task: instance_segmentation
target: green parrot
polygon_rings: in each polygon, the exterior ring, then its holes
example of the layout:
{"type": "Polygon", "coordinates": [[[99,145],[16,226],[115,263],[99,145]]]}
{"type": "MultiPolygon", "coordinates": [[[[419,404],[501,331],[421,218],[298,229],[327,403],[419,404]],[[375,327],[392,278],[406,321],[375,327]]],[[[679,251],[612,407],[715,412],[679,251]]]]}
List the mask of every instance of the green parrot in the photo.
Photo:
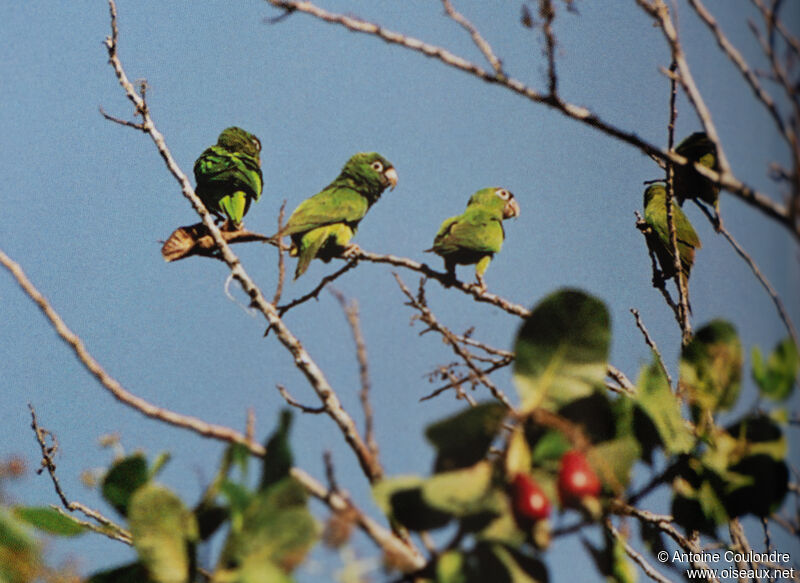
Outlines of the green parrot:
{"type": "Polygon", "coordinates": [[[252,202],[259,200],[263,186],[263,178],[260,166],[260,157],[261,143],[256,136],[238,127],[229,127],[220,134],[216,145],[207,148],[195,162],[194,171],[197,186],[196,193],[208,210],[218,218],[226,220],[224,228],[228,230],[238,230],[252,202]]]}
{"type": "Polygon", "coordinates": [[[505,235],[502,220],[519,216],[520,208],[512,193],[504,188],[489,187],[478,191],[470,197],[465,212],[460,215],[448,218],[441,225],[435,237],[433,246],[425,252],[434,252],[442,257],[449,277],[455,281],[455,268],[457,264],[476,264],[475,272],[478,284],[482,289],[486,288],[483,276],[495,253],[500,252],[505,235]]]}
{"type": "MultiPolygon", "coordinates": [[[[644,193],[644,218],[651,230],[646,239],[649,249],[657,256],[664,279],[669,279],[675,275],[674,256],[670,242],[666,211],[666,186],[662,183],[655,183],[647,187],[644,193]]],[[[678,205],[673,204],[673,222],[675,229],[682,271],[682,276],[686,278],[687,283],[694,260],[695,251],[702,246],[699,238],[689,220],[678,205]]]]}
{"type": "MultiPolygon", "coordinates": [[[[674,175],[674,191],[678,201],[682,206],[686,199],[699,199],[711,204],[718,210],[718,201],[719,187],[705,177],[700,175],[692,168],[675,166],[674,175]]],[[[704,132],[695,132],[682,141],[675,149],[676,153],[690,160],[715,171],[719,170],[716,152],[716,147],[704,132]]]]}
{"type": "Polygon", "coordinates": [[[289,254],[298,258],[294,279],[296,279],[306,271],[312,259],[317,257],[328,263],[332,257],[345,256],[358,247],[349,243],[356,232],[360,222],[387,187],[393,188],[397,185],[398,176],[392,164],[378,153],[356,153],[345,164],[337,178],[320,192],[302,202],[293,212],[284,228],[272,238],[289,235],[293,243],[289,254]]]}

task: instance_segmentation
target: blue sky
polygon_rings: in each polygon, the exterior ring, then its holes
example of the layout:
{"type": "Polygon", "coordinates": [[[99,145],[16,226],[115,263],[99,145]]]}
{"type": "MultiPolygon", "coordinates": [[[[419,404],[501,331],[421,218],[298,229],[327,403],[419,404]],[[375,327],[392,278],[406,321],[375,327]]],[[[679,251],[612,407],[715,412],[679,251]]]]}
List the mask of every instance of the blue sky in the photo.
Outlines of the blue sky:
{"type": "MultiPolygon", "coordinates": [[[[528,307],[561,286],[581,287],[609,304],[613,328],[612,363],[633,378],[650,356],[628,310],[638,308],[674,372],[680,336],[668,309],[650,283],[650,262],[632,213],[641,207],[642,182],[662,173],[645,155],[543,107],[407,50],[297,14],[273,26],[263,20],[278,14],[263,2],[173,3],[119,0],[120,56],[130,79],[147,78],[151,113],[184,173],[225,126],[239,125],[261,137],[265,195],[245,219],[249,229],[272,234],[283,199],[289,211],[329,182],[353,152],[377,150],[394,163],[399,175],[398,189],[385,195],[364,220],[355,241],[367,250],[410,257],[441,269],[440,258],[425,253],[443,219],[461,211],[472,192],[494,184],[513,190],[521,207],[521,218],[506,225],[506,244],[487,272],[489,290],[528,307]]],[[[107,63],[108,11],[104,2],[30,2],[7,5],[0,31],[5,57],[0,60],[0,148],[4,186],[0,192],[0,248],[16,260],[107,370],[133,392],[157,405],[242,429],[247,407],[255,407],[260,437],[270,432],[282,403],[274,385],[281,382],[300,400],[313,405],[315,397],[276,338],[263,339],[264,322],[225,297],[223,264],[198,257],[168,265],[160,258],[160,240],[197,218],[145,135],[104,121],[97,108],[126,119],[132,111],[107,63]]],[[[152,421],[117,403],[94,382],[9,277],[0,275],[0,457],[14,453],[38,462],[26,403],[36,406],[41,423],[59,437],[58,471],[68,496],[110,512],[78,479],[84,469],[107,465],[111,454],[96,445],[99,435],[118,431],[126,448],[174,454],[162,479],[192,502],[212,472],[223,445],[152,421]]],[[[669,83],[659,71],[670,59],[660,32],[632,2],[578,3],[579,15],[560,12],[556,24],[561,96],[656,144],[665,145],[669,83]]],[[[428,473],[433,457],[420,432],[425,425],[462,407],[450,394],[421,404],[417,399],[433,389],[423,374],[454,358],[437,336],[419,336],[389,266],[363,264],[336,282],[337,289],[359,301],[371,367],[377,436],[388,474],[428,473]]],[[[680,29],[692,70],[710,107],[734,171],[740,179],[779,198],[765,171],[770,160],[786,161],[770,120],[686,4],[679,4],[680,29]]],[[[718,316],[731,320],[740,332],[747,355],[754,344],[769,349],[786,334],[772,304],[746,266],[694,207],[687,210],[703,241],[690,282],[695,326],[718,316]]],[[[346,406],[359,421],[357,364],[345,318],[333,297],[324,295],[286,315],[286,321],[327,375],[346,406]]],[[[727,227],[753,255],[784,299],[795,322],[800,322],[798,249],[786,231],[727,193],[720,204],[727,227]]],[[[511,75],[542,91],[546,86],[546,65],[540,35],[519,25],[519,2],[492,3],[462,0],[455,6],[479,27],[511,75]]],[[[320,1],[323,8],[357,15],[442,46],[485,66],[467,34],[434,1],[372,2],[320,1]]],[[[322,478],[321,452],[331,447],[340,479],[361,505],[375,514],[366,481],[331,420],[300,416],[294,432],[297,464],[322,478]]],[[[519,320],[433,283],[428,284],[429,307],[456,332],[474,325],[476,338],[510,349],[519,320]]],[[[78,556],[85,571],[131,559],[132,552],[117,543],[89,536],[53,547],[57,557],[78,556]]],[[[763,66],[745,17],[756,17],[749,2],[707,2],[731,39],[756,66],[763,66]]],[[[275,248],[253,244],[234,247],[249,272],[270,297],[277,279],[275,248]]],[[[48,479],[33,475],[11,493],[20,501],[37,505],[57,502],[48,479]]],[[[341,264],[314,262],[306,275],[285,288],[284,299],[302,295],[341,264]]],[[[553,582],[573,580],[559,565],[576,547],[564,541],[546,555],[553,582]]],[[[699,129],[700,124],[684,99],[679,99],[678,137],[699,129]]],[[[506,370],[495,379],[510,394],[514,393],[506,370]]],[[[372,544],[358,537],[357,553],[371,555],[372,544]]],[[[399,271],[408,286],[417,286],[417,273],[399,271]]],[[[748,380],[743,401],[752,404],[756,396],[748,380]]],[[[318,552],[314,560],[326,566],[334,561],[318,552]]],[[[312,565],[300,578],[316,580],[312,565]]]]}

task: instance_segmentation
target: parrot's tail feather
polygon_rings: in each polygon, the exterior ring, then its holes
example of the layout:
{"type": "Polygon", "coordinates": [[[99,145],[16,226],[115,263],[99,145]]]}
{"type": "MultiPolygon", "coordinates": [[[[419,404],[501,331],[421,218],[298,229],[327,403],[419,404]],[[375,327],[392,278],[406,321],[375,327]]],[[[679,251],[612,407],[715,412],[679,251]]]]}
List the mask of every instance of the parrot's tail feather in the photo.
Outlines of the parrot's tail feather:
{"type": "Polygon", "coordinates": [[[305,234],[299,244],[295,246],[298,262],[296,268],[294,279],[299,278],[309,267],[311,260],[315,258],[332,233],[332,226],[325,226],[314,230],[305,234]]]}

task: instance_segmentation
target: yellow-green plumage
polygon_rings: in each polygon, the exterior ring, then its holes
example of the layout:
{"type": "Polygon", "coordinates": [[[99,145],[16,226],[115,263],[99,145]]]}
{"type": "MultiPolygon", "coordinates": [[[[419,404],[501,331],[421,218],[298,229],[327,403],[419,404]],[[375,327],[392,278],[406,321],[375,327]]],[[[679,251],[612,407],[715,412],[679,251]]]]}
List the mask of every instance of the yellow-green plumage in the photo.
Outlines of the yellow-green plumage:
{"type": "Polygon", "coordinates": [[[387,187],[395,187],[398,175],[390,162],[376,152],[356,154],[349,159],[336,179],[319,193],[302,202],[294,211],[279,236],[289,235],[292,240],[291,254],[298,257],[295,279],[306,271],[312,259],[319,258],[326,262],[346,252],[361,220],[387,187]]]}
{"type": "MultiPolygon", "coordinates": [[[[675,275],[673,247],[672,249],[667,221],[666,196],[666,188],[664,184],[656,183],[649,186],[644,192],[644,219],[650,228],[650,232],[647,236],[648,247],[653,251],[658,259],[663,276],[668,279],[675,275]]],[[[695,251],[702,246],[699,237],[688,219],[681,209],[677,204],[673,204],[672,210],[673,220],[679,252],[682,275],[688,280],[694,261],[695,251]]]]}
{"type": "Polygon", "coordinates": [[[480,286],[484,287],[483,276],[494,255],[501,250],[505,235],[502,223],[504,219],[519,216],[520,208],[512,193],[505,189],[492,187],[479,190],[470,197],[466,210],[460,215],[448,218],[442,223],[434,240],[433,247],[427,250],[434,252],[441,256],[444,260],[446,270],[451,279],[455,279],[455,265],[475,264],[476,277],[480,286]]]}
{"type": "Polygon", "coordinates": [[[194,164],[194,172],[196,180],[196,193],[208,210],[220,219],[226,219],[227,228],[238,229],[252,202],[259,200],[263,187],[263,178],[260,166],[260,156],[261,144],[256,136],[238,127],[229,127],[220,134],[216,145],[206,149],[194,164]]]}

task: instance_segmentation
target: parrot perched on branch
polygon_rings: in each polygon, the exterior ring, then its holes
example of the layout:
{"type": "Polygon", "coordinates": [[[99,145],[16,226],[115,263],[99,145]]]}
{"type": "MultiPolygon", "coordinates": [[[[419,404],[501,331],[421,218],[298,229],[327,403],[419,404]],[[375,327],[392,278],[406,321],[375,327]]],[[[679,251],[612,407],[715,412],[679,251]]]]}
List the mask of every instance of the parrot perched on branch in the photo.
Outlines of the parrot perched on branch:
{"type": "Polygon", "coordinates": [[[502,220],[519,216],[520,208],[512,193],[506,189],[493,187],[480,190],[473,194],[469,200],[465,211],[460,215],[448,218],[442,224],[434,240],[433,246],[425,252],[434,252],[443,258],[446,270],[450,278],[455,280],[455,265],[475,264],[476,279],[480,288],[485,289],[484,274],[495,253],[500,252],[505,235],[502,220]]]}
{"type": "MultiPolygon", "coordinates": [[[[719,187],[707,178],[698,174],[692,167],[675,166],[674,173],[674,191],[678,201],[682,205],[686,199],[700,199],[712,205],[718,212],[718,201],[719,187]]],[[[715,171],[719,171],[716,147],[704,132],[695,132],[679,143],[675,149],[676,153],[690,160],[715,171]]]]}
{"type": "MultiPolygon", "coordinates": [[[[662,183],[654,183],[647,188],[644,193],[644,220],[651,229],[646,238],[648,247],[657,257],[664,278],[669,279],[675,275],[674,258],[667,221],[666,194],[666,186],[662,183]]],[[[702,247],[699,237],[686,216],[677,204],[673,204],[672,213],[681,265],[682,277],[686,278],[687,283],[694,260],[696,250],[702,247]]]]}
{"type": "Polygon", "coordinates": [[[289,235],[293,243],[289,254],[298,258],[294,279],[296,279],[306,271],[312,259],[316,257],[326,262],[334,257],[345,256],[358,247],[349,243],[370,207],[376,202],[387,187],[393,188],[397,185],[398,176],[392,164],[378,153],[357,153],[349,159],[336,179],[319,193],[305,200],[294,210],[287,223],[272,239],[289,235]]]}
{"type": "Polygon", "coordinates": [[[253,201],[258,201],[262,192],[263,178],[260,166],[261,143],[256,136],[238,127],[229,127],[220,134],[216,145],[206,149],[196,161],[194,165],[194,172],[196,180],[196,193],[210,212],[220,219],[225,219],[225,230],[237,230],[241,228],[242,221],[253,201]]]}

